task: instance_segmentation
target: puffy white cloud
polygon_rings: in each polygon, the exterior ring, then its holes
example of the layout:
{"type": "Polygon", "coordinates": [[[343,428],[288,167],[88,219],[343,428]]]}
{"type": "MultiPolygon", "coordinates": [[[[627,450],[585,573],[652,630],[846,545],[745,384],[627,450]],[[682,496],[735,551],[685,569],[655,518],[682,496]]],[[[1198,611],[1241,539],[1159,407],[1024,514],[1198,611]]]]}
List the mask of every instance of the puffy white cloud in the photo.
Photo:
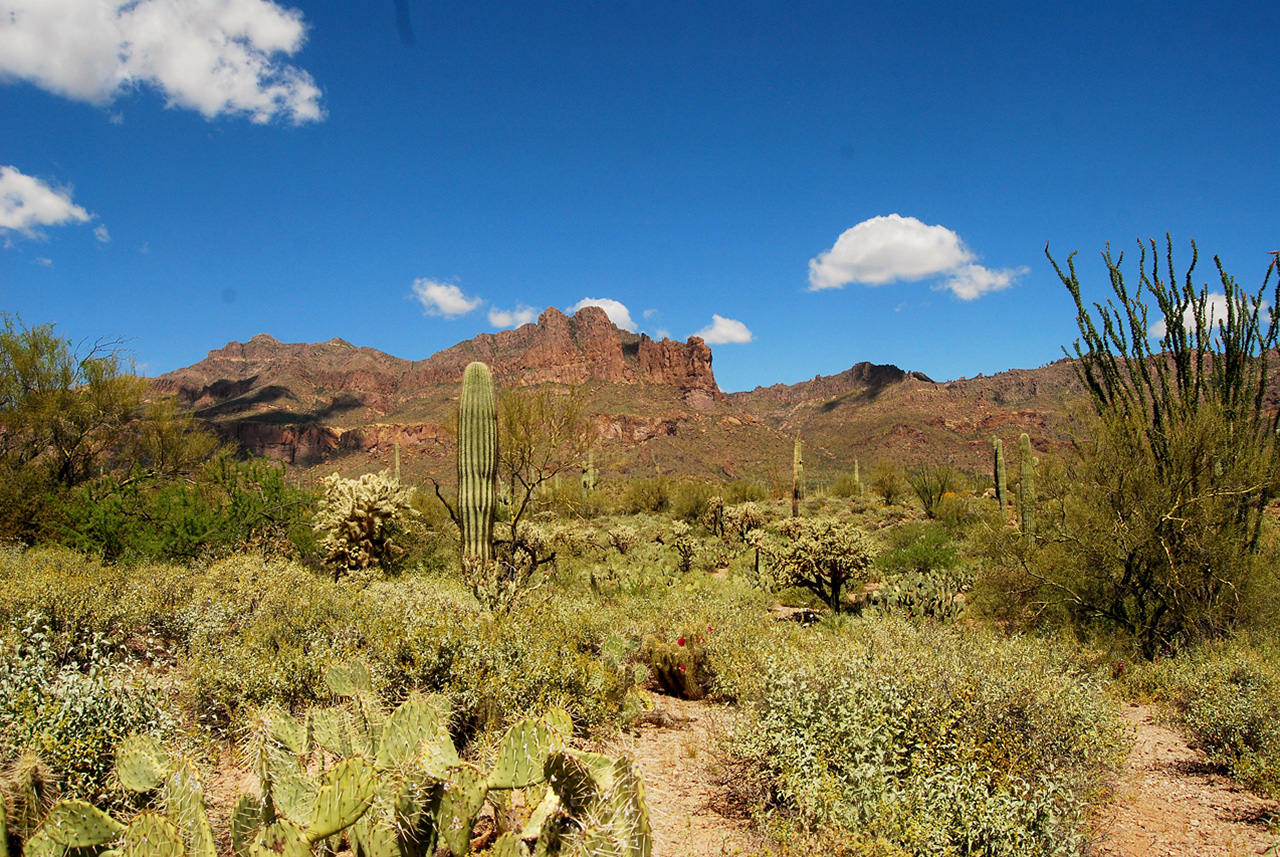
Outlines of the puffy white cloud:
{"type": "Polygon", "coordinates": [[[693,335],[700,337],[708,344],[737,344],[748,343],[753,340],[753,335],[746,325],[739,321],[723,317],[714,313],[712,324],[699,331],[693,335]]]}
{"type": "Polygon", "coordinates": [[[518,304],[515,310],[503,310],[495,307],[490,309],[488,313],[488,318],[491,325],[498,328],[515,328],[537,320],[538,314],[537,310],[524,304],[518,304]]]}
{"type": "Polygon", "coordinates": [[[842,287],[852,282],[874,286],[946,275],[948,279],[941,285],[963,300],[971,300],[989,292],[1007,288],[1028,268],[992,270],[975,263],[975,256],[965,245],[957,233],[941,225],[930,226],[915,218],[892,214],[868,219],[843,232],[830,250],[821,253],[809,261],[809,287],[811,291],[842,287]]]}
{"type": "Polygon", "coordinates": [[[100,224],[93,229],[95,238],[102,243],[110,243],[111,237],[107,228],[104,224],[100,224]]]}
{"type": "Polygon", "coordinates": [[[575,313],[587,306],[598,306],[604,310],[614,325],[629,332],[636,332],[637,328],[630,315],[628,308],[620,302],[612,299],[604,298],[584,298],[571,308],[571,312],[575,313]]]}
{"type": "Polygon", "coordinates": [[[452,318],[471,312],[481,305],[483,299],[466,297],[458,286],[423,278],[414,281],[412,288],[415,295],[425,308],[428,315],[452,318]]]}
{"type": "Polygon", "coordinates": [[[162,91],[169,105],[193,109],[210,118],[226,114],[246,114],[257,123],[284,116],[297,123],[322,120],[321,93],[309,73],[279,60],[300,50],[307,34],[301,13],[266,0],[0,0],[0,76],[25,80],[60,96],[105,105],[127,90],[144,84],[162,91]]]}
{"type": "Polygon", "coordinates": [[[1028,273],[1030,269],[1025,266],[1014,269],[992,270],[976,264],[967,264],[951,272],[948,279],[936,288],[949,289],[959,298],[966,301],[975,299],[990,292],[1002,290],[1014,284],[1017,278],[1028,273]]]}
{"type": "Polygon", "coordinates": [[[12,166],[0,167],[0,233],[14,230],[30,237],[38,236],[40,227],[61,225],[73,222],[82,223],[90,220],[93,215],[71,201],[71,192],[66,189],[56,189],[35,178],[22,173],[12,166]]]}

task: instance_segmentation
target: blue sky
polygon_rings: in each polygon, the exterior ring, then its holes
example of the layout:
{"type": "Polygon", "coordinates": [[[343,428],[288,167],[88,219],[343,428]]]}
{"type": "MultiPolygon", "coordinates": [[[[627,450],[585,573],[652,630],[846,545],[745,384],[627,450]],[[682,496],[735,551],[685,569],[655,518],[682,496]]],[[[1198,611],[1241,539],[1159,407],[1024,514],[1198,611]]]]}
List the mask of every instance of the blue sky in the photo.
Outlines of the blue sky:
{"type": "Polygon", "coordinates": [[[1134,254],[1137,239],[1171,235],[1183,261],[1194,238],[1203,256],[1197,279],[1212,282],[1214,253],[1243,284],[1256,289],[1280,238],[1280,8],[1258,4],[1002,3],[508,2],[175,0],[0,0],[0,308],[78,342],[122,336],[148,375],[192,364],[214,348],[264,332],[286,341],[346,340],[414,360],[545,309],[603,301],[615,319],[657,337],[707,336],[721,388],[733,390],[839,372],[861,360],[896,364],[942,380],[1050,363],[1075,336],[1071,301],[1043,254],[1077,251],[1088,297],[1105,298],[1104,243],[1134,254]]]}

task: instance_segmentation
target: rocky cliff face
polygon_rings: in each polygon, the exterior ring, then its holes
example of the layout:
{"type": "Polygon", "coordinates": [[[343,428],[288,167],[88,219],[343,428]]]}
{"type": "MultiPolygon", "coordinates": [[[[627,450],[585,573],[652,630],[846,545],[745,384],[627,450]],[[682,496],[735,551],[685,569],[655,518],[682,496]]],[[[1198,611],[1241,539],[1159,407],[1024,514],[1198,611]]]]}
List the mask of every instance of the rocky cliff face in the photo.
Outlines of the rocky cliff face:
{"type": "Polygon", "coordinates": [[[643,383],[667,385],[686,395],[721,398],[713,373],[711,349],[700,338],[692,337],[685,344],[668,340],[654,341],[645,335],[626,332],[614,326],[602,308],[586,306],[571,317],[552,307],[543,312],[536,324],[527,324],[515,330],[477,336],[415,364],[403,386],[410,390],[438,384],[458,383],[467,364],[478,359],[488,364],[498,380],[523,386],[548,382],[575,384],[594,381],[630,384],[643,383]]]}
{"type": "Polygon", "coordinates": [[[458,383],[467,364],[477,359],[486,362],[500,381],[521,386],[551,382],[573,384],[595,381],[629,384],[662,384],[683,394],[718,399],[723,396],[713,378],[711,349],[696,336],[686,342],[658,341],[618,329],[599,307],[585,307],[572,317],[549,307],[536,323],[493,334],[482,334],[415,363],[368,348],[359,348],[339,339],[317,344],[284,344],[263,333],[244,343],[232,342],[190,367],[159,376],[154,383],[157,392],[176,396],[199,409],[255,397],[264,404],[283,399],[309,405],[326,394],[347,394],[362,405],[384,413],[429,387],[458,383]]]}
{"type": "Polygon", "coordinates": [[[477,336],[419,362],[409,361],[335,339],[320,344],[284,343],[261,333],[246,343],[232,342],[192,366],[157,377],[152,384],[157,393],[175,396],[251,453],[306,466],[347,451],[377,452],[399,441],[433,452],[440,443],[436,420],[442,418],[468,363],[476,359],[488,363],[500,384],[522,386],[551,382],[576,385],[591,382],[631,385],[654,385],[674,391],[683,403],[697,410],[725,399],[713,376],[711,349],[696,336],[686,342],[658,341],[617,328],[600,307],[586,307],[571,317],[551,307],[537,321],[514,330],[477,336]]]}

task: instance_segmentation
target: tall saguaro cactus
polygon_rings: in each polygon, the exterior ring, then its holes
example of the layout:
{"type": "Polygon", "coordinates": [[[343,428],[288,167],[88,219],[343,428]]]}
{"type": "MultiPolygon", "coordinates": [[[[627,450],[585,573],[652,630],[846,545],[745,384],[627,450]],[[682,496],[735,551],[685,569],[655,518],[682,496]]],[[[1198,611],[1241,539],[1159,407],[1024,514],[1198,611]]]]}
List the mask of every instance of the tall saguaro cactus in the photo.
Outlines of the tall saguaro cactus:
{"type": "Polygon", "coordinates": [[[1005,512],[1007,505],[1006,471],[1002,439],[995,437],[993,441],[995,490],[997,502],[1002,516],[1005,512]]]}
{"type": "Polygon", "coordinates": [[[496,400],[491,372],[483,362],[472,362],[465,370],[461,389],[458,423],[458,513],[462,542],[462,558],[491,559],[492,537],[495,507],[498,448],[498,426],[496,400]]]}
{"type": "Polygon", "coordinates": [[[793,517],[800,517],[799,504],[803,497],[804,492],[803,481],[803,467],[802,444],[801,435],[797,433],[794,445],[793,456],[793,476],[792,509],[793,517]]]}
{"type": "Polygon", "coordinates": [[[1019,438],[1020,476],[1018,491],[1018,503],[1019,521],[1022,532],[1027,535],[1034,535],[1035,525],[1035,498],[1034,469],[1035,461],[1029,436],[1025,432],[1019,438]]]}

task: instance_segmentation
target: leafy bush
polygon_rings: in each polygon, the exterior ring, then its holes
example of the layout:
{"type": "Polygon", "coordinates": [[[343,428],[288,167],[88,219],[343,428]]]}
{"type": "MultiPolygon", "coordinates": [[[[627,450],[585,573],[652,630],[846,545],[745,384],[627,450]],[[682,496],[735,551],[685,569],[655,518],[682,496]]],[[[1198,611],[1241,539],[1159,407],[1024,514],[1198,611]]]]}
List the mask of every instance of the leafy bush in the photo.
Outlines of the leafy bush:
{"type": "Polygon", "coordinates": [[[313,502],[310,493],[286,485],[283,466],[259,460],[237,462],[224,453],[206,463],[193,480],[172,480],[137,471],[125,476],[107,474],[83,485],[68,495],[61,509],[60,542],[79,551],[97,554],[108,560],[133,559],[194,559],[251,547],[284,554],[296,552],[291,540],[313,502]]]}
{"type": "Polygon", "coordinates": [[[717,495],[717,488],[702,480],[680,481],[670,493],[670,512],[676,517],[691,522],[696,522],[703,518],[707,511],[712,498],[717,495]]]}
{"type": "Polygon", "coordinates": [[[802,647],[775,653],[766,671],[763,694],[735,736],[734,749],[763,779],[766,807],[852,851],[862,848],[913,853],[1025,854],[1081,853],[1085,846],[1086,804],[1102,795],[1107,778],[1121,758],[1121,727],[1095,680],[1081,675],[1067,649],[914,626],[890,619],[856,619],[835,624],[802,647]]]}
{"type": "Polygon", "coordinates": [[[958,548],[945,527],[935,522],[905,524],[891,531],[890,539],[891,549],[880,555],[875,562],[884,577],[883,586],[872,596],[872,602],[885,609],[902,611],[910,616],[927,616],[940,619],[951,619],[959,615],[963,606],[958,597],[972,585],[973,576],[961,563],[958,548]]]}
{"type": "Polygon", "coordinates": [[[34,612],[10,630],[15,642],[0,661],[0,759],[14,759],[26,750],[33,750],[51,766],[65,796],[102,801],[106,793],[116,745],[127,735],[136,732],[162,733],[174,729],[175,722],[166,712],[158,693],[144,684],[120,662],[111,658],[104,639],[94,636],[73,650],[66,650],[43,618],[34,612]]]}
{"type": "Polygon", "coordinates": [[[633,479],[627,484],[622,503],[624,510],[630,513],[657,512],[665,512],[670,503],[670,485],[665,477],[658,476],[644,479],[633,479]]]}
{"type": "Polygon", "coordinates": [[[861,480],[853,475],[845,473],[839,476],[828,489],[830,495],[837,498],[846,499],[862,496],[864,492],[861,480]]]}

